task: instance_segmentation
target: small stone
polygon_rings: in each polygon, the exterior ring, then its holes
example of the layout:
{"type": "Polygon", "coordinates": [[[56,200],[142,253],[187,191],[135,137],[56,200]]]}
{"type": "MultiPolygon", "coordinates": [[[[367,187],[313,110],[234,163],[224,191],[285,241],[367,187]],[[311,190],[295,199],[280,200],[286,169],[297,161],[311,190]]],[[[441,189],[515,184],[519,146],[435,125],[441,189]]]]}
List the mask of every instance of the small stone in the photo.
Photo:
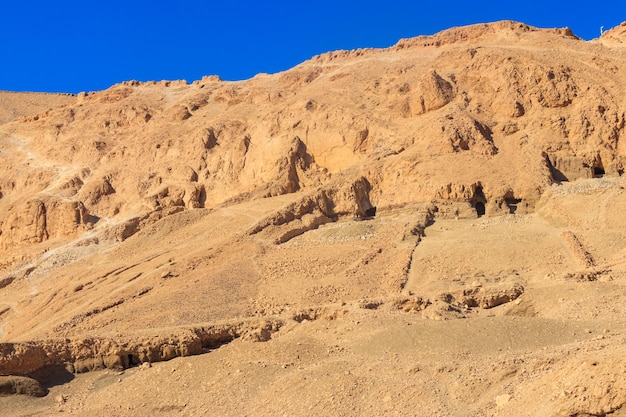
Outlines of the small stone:
{"type": "Polygon", "coordinates": [[[502,394],[504,395],[500,395],[495,398],[496,406],[498,407],[502,407],[508,403],[510,401],[511,397],[511,396],[507,394],[502,394]]]}

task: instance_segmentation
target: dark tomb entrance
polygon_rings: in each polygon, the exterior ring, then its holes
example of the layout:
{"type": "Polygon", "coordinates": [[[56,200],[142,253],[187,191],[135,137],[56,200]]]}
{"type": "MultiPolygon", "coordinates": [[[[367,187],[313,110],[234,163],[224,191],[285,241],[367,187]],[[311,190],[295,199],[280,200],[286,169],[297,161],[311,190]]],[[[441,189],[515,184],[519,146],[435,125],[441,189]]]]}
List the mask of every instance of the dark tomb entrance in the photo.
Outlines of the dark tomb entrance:
{"type": "Polygon", "coordinates": [[[605,173],[605,170],[602,161],[601,157],[598,155],[595,159],[593,164],[591,168],[592,170],[592,177],[595,178],[600,178],[604,177],[605,173]]]}
{"type": "Polygon", "coordinates": [[[486,209],[485,210],[485,205],[484,203],[479,201],[475,203],[475,209],[478,217],[485,215],[486,209]]]}
{"type": "Polygon", "coordinates": [[[605,172],[603,168],[601,167],[594,167],[593,170],[593,177],[596,178],[600,178],[604,176],[605,174],[605,172]]]}

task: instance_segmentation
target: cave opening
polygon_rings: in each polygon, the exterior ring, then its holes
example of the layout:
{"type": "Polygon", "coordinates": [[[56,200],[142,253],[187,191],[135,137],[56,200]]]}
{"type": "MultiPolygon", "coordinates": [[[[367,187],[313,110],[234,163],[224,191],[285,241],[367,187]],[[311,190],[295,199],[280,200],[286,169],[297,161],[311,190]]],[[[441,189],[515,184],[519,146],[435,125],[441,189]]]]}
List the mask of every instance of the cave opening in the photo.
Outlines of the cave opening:
{"type": "Polygon", "coordinates": [[[128,354],[128,367],[130,368],[138,365],[141,363],[138,357],[132,354],[128,354]]]}
{"type": "Polygon", "coordinates": [[[505,198],[504,200],[506,205],[507,205],[510,214],[514,214],[517,210],[519,202],[520,204],[522,200],[523,199],[509,198],[505,198]]]}
{"type": "Polygon", "coordinates": [[[594,166],[593,169],[593,178],[602,178],[605,174],[605,170],[600,166],[594,166]]]}
{"type": "Polygon", "coordinates": [[[485,215],[486,211],[485,205],[483,202],[479,201],[477,202],[476,202],[474,207],[476,211],[477,217],[481,217],[485,215]]]}
{"type": "Polygon", "coordinates": [[[604,166],[602,162],[602,158],[598,155],[593,162],[591,169],[592,177],[595,178],[600,178],[604,177],[605,173],[605,171],[604,166]]]}

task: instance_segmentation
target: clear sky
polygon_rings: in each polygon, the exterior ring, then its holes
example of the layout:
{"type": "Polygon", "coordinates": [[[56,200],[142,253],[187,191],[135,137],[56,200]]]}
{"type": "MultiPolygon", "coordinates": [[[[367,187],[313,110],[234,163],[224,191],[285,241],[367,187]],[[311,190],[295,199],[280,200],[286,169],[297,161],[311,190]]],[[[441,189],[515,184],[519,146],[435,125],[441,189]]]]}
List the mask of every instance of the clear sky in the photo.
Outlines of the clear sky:
{"type": "Polygon", "coordinates": [[[83,0],[79,1],[5,0],[0,3],[0,90],[18,91],[77,92],[101,90],[124,80],[197,80],[203,76],[216,74],[226,80],[247,79],[260,72],[273,73],[288,69],[315,55],[332,50],[391,46],[401,38],[432,34],[451,27],[509,19],[540,27],[569,27],[581,38],[588,40],[599,36],[601,25],[607,30],[626,20],[626,0],[585,1],[578,4],[575,0],[561,1],[512,0],[498,1],[447,0],[415,1],[396,0],[236,1],[83,0]]]}

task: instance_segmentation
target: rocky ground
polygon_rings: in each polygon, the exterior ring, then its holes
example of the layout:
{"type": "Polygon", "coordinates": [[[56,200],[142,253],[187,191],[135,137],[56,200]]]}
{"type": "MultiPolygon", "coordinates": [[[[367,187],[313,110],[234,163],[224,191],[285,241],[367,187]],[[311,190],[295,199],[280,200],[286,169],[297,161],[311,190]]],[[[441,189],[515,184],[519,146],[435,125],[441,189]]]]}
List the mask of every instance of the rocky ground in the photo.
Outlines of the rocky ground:
{"type": "Polygon", "coordinates": [[[291,70],[232,84],[211,76],[196,82],[126,83],[102,92],[82,94],[57,107],[42,99],[37,109],[26,106],[0,126],[0,248],[0,411],[7,416],[231,415],[626,416],[626,199],[623,172],[625,29],[622,25],[587,43],[565,29],[543,30],[512,22],[497,22],[401,41],[390,49],[335,52],[316,57],[291,70]]]}

